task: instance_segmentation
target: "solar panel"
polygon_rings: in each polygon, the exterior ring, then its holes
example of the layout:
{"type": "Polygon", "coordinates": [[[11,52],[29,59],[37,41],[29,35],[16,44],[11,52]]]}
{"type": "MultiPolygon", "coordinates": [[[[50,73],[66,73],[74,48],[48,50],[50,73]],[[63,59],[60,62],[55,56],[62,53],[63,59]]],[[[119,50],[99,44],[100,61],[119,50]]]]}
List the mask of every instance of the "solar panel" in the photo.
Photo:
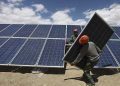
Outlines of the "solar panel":
{"type": "Polygon", "coordinates": [[[110,41],[109,40],[108,45],[112,52],[114,56],[114,58],[116,58],[119,64],[120,67],[120,41],[110,41]]]}
{"type": "Polygon", "coordinates": [[[0,46],[8,39],[6,38],[0,38],[0,46]]]}
{"type": "Polygon", "coordinates": [[[51,32],[50,33],[49,38],[65,38],[65,35],[66,31],[65,33],[66,29],[66,25],[54,25],[52,28],[51,32]]]}
{"type": "Polygon", "coordinates": [[[9,24],[0,24],[0,31],[4,30],[5,28],[9,26],[9,24]]]}
{"type": "Polygon", "coordinates": [[[45,37],[43,38],[47,37],[49,31],[51,27],[51,25],[39,25],[32,35],[31,37],[45,37]]]}
{"type": "Polygon", "coordinates": [[[63,62],[62,59],[64,55],[64,49],[65,45],[64,47],[65,43],[65,40],[58,40],[48,39],[45,47],[42,54],[39,62],[38,65],[51,66],[57,66],[55,65],[59,66],[63,66],[63,62]]]}
{"type": "Polygon", "coordinates": [[[14,36],[15,37],[29,37],[29,36],[33,31],[37,25],[26,25],[20,29],[14,36]]]}
{"type": "Polygon", "coordinates": [[[7,41],[4,45],[0,47],[0,64],[8,64],[9,62],[17,52],[18,50],[24,42],[26,40],[24,39],[12,39],[11,37],[11,39],[7,41]]]}
{"type": "Polygon", "coordinates": [[[114,32],[110,39],[119,39],[114,32]]]}
{"type": "Polygon", "coordinates": [[[118,65],[115,60],[106,46],[105,46],[100,57],[100,59],[98,63],[95,67],[101,68],[108,67],[117,67],[118,65]]]}
{"type": "Polygon", "coordinates": [[[16,24],[18,25],[14,24],[12,25],[0,32],[0,36],[12,36],[16,31],[20,29],[20,27],[22,27],[24,25],[20,25],[16,24]]]}
{"type": "Polygon", "coordinates": [[[119,36],[120,39],[120,27],[114,27],[114,29],[115,33],[119,36]]]}
{"type": "Polygon", "coordinates": [[[74,29],[78,29],[79,34],[81,32],[81,28],[80,25],[67,25],[67,38],[68,38],[72,37],[70,36],[73,35],[73,31],[74,29]]]}
{"type": "Polygon", "coordinates": [[[45,40],[43,39],[29,39],[23,47],[18,53],[15,57],[15,59],[10,63],[12,64],[27,65],[34,65],[36,62],[40,53],[45,40]]]}

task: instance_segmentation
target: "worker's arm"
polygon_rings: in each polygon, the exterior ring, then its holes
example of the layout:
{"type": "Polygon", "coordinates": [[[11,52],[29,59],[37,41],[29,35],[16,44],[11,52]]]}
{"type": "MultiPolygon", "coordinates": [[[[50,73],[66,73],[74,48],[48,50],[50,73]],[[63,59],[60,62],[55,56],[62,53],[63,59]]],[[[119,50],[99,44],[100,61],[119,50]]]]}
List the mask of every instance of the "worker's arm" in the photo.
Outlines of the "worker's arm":
{"type": "Polygon", "coordinates": [[[95,46],[96,48],[98,53],[101,53],[102,51],[96,44],[95,46]]]}
{"type": "Polygon", "coordinates": [[[80,52],[77,56],[77,58],[70,64],[73,65],[74,65],[78,63],[82,60],[83,57],[81,53],[80,52]]]}
{"type": "Polygon", "coordinates": [[[74,41],[74,37],[73,34],[69,40],[69,44],[72,44],[74,41]]]}
{"type": "Polygon", "coordinates": [[[70,64],[73,65],[74,65],[80,62],[86,54],[88,49],[88,45],[84,45],[80,51],[80,52],[77,56],[75,60],[70,64]]]}

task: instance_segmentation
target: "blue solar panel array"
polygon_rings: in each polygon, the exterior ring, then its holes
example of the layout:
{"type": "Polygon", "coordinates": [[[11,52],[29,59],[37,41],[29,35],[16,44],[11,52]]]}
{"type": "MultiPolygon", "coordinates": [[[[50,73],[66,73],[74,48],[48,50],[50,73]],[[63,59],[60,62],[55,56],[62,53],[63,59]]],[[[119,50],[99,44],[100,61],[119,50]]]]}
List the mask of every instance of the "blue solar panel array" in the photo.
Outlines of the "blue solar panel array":
{"type": "MultiPolygon", "coordinates": [[[[22,25],[24,24],[0,24],[0,65],[7,65],[25,66],[29,66],[50,67],[48,66],[55,67],[64,67],[64,63],[62,60],[63,57],[65,53],[65,41],[67,38],[69,39],[73,33],[72,34],[73,29],[78,29],[79,34],[84,26],[74,25],[44,25],[28,24],[22,25]]],[[[119,54],[120,48],[120,28],[116,27],[113,28],[115,32],[108,43],[104,49],[99,62],[96,66],[97,67],[102,67],[100,68],[107,67],[116,67],[120,66],[120,52],[119,54]],[[113,40],[114,39],[116,40],[113,40]]]]}
{"type": "Polygon", "coordinates": [[[0,24],[1,29],[0,34],[0,65],[4,65],[25,66],[40,66],[44,64],[44,66],[48,67],[50,66],[55,67],[59,66],[64,67],[64,62],[62,61],[63,55],[64,57],[65,39],[66,29],[66,25],[44,25],[28,24],[22,25],[24,24],[14,24],[10,25],[8,24],[0,24]],[[57,38],[59,39],[56,39],[57,38]]]}

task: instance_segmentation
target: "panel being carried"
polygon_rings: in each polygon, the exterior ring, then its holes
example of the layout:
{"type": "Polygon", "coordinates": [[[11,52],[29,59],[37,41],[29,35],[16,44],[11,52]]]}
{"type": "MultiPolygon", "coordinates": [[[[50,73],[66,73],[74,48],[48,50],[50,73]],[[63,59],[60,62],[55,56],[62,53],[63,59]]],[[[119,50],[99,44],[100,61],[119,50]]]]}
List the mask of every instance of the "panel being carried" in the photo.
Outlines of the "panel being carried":
{"type": "MultiPolygon", "coordinates": [[[[69,63],[73,62],[76,58],[79,52],[80,52],[81,46],[79,43],[79,38],[83,35],[88,35],[90,39],[90,41],[94,42],[100,49],[104,49],[103,48],[113,33],[113,30],[109,27],[110,26],[106,24],[100,16],[96,13],[94,15],[87,25],[79,35],[75,41],[72,46],[68,51],[63,59],[64,60],[69,63]]],[[[80,64],[78,66],[82,65],[84,64],[80,64]]]]}

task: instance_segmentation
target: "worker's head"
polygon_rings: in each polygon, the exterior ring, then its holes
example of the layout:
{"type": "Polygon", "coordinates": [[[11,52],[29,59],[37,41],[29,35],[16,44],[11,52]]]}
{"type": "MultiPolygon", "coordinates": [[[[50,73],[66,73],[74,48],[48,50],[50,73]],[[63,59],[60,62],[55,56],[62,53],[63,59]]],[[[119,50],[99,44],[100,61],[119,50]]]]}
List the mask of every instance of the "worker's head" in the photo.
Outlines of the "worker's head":
{"type": "Polygon", "coordinates": [[[83,45],[88,43],[89,41],[89,37],[86,35],[84,35],[80,37],[79,42],[79,43],[83,45]]]}
{"type": "Polygon", "coordinates": [[[74,29],[73,32],[74,36],[77,37],[78,35],[78,29],[74,29]]]}

